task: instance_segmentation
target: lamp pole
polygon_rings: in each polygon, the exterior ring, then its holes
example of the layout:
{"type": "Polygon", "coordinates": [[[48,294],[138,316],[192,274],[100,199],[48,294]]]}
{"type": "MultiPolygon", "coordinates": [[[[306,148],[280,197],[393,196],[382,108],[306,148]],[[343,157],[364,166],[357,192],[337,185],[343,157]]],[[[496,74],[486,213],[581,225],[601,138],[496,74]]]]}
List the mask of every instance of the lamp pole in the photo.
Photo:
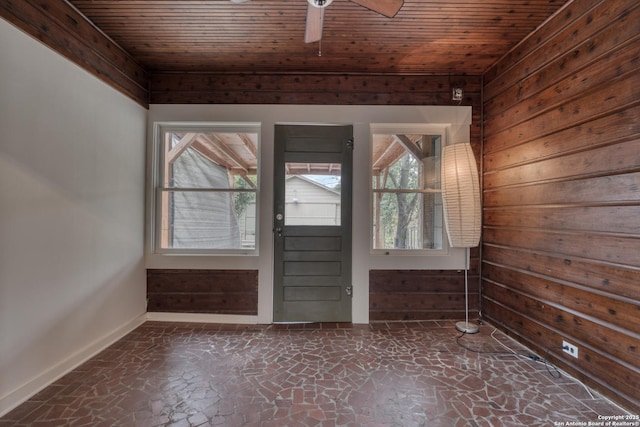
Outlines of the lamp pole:
{"type": "Polygon", "coordinates": [[[467,247],[466,250],[465,273],[465,322],[456,322],[456,328],[457,330],[466,334],[473,334],[479,331],[478,325],[470,324],[468,315],[469,311],[468,300],[468,272],[470,261],[470,248],[467,247]]]}

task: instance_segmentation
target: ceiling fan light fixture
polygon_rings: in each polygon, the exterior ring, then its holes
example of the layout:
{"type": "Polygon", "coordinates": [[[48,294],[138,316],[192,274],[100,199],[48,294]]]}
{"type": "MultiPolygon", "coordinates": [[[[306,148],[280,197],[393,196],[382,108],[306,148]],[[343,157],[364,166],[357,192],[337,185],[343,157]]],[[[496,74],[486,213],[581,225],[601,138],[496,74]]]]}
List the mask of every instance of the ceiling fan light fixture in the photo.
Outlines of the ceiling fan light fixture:
{"type": "Polygon", "coordinates": [[[317,8],[324,8],[330,5],[333,1],[334,0],[307,0],[310,5],[317,8]]]}

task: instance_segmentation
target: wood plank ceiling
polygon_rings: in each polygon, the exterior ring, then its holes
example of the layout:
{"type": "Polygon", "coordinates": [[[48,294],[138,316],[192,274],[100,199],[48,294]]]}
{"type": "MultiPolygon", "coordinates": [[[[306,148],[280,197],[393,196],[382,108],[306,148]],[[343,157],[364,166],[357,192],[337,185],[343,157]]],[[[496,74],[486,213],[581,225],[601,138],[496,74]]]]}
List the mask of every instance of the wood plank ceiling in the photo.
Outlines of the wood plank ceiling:
{"type": "Polygon", "coordinates": [[[66,0],[105,34],[119,45],[150,73],[191,71],[229,73],[316,73],[409,75],[414,74],[459,74],[480,75],[526,36],[558,10],[568,0],[405,0],[402,8],[394,18],[385,17],[347,0],[335,0],[325,11],[324,31],[321,43],[304,43],[304,37],[307,2],[303,0],[255,0],[239,3],[228,0],[66,0]]]}

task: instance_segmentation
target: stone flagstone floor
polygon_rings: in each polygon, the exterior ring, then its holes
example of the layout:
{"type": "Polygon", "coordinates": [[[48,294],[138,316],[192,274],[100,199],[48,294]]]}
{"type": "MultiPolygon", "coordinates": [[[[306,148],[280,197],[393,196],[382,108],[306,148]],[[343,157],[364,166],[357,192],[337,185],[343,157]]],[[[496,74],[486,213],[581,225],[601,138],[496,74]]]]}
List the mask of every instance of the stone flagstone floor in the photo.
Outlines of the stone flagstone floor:
{"type": "Polygon", "coordinates": [[[554,426],[570,422],[598,422],[598,416],[622,415],[626,412],[553,367],[531,360],[526,349],[488,325],[480,326],[480,334],[460,336],[452,321],[436,322],[376,323],[369,325],[333,324],[283,325],[225,325],[148,322],[0,419],[0,426],[185,426],[358,426],[439,427],[554,426]]]}

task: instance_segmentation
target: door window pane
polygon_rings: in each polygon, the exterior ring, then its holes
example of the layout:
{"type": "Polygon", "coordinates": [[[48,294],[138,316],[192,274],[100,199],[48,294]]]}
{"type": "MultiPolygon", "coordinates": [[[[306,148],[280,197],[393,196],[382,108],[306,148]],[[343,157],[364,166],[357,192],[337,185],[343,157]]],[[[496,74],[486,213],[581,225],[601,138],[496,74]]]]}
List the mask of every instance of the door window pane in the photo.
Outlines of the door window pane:
{"type": "Polygon", "coordinates": [[[320,225],[333,226],[339,226],[341,221],[341,173],[339,164],[327,163],[285,163],[285,225],[301,225],[316,226],[320,225]]]}

